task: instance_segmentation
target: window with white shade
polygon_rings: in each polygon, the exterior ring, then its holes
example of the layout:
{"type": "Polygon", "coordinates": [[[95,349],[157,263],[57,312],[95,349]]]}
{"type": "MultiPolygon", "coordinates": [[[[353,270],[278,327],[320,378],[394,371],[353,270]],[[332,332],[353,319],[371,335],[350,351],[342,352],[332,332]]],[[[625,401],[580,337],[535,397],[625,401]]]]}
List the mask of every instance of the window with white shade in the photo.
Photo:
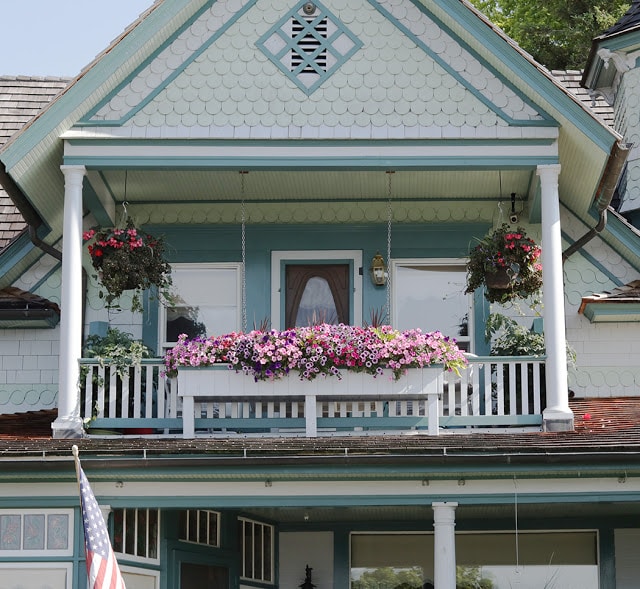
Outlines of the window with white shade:
{"type": "Polygon", "coordinates": [[[241,263],[219,263],[215,264],[172,264],[172,293],[175,305],[160,308],[160,339],[164,347],[169,347],[177,342],[179,335],[187,334],[190,338],[228,333],[239,330],[241,319],[241,263]]]}
{"type": "Polygon", "coordinates": [[[463,293],[466,287],[466,265],[465,260],[393,260],[392,267],[393,308],[392,314],[394,327],[401,330],[420,328],[423,332],[440,331],[445,335],[456,339],[460,348],[466,351],[473,351],[472,334],[473,316],[472,295],[463,293]]]}

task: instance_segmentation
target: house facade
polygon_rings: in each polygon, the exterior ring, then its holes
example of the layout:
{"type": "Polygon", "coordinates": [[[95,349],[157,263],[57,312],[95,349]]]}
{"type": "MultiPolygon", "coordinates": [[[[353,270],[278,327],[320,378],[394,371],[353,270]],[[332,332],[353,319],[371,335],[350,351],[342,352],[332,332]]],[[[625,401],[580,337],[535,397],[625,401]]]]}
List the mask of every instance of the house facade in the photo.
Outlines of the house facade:
{"type": "Polygon", "coordinates": [[[621,180],[616,209],[638,228],[640,224],[640,200],[638,196],[638,158],[637,153],[638,125],[636,120],[634,98],[638,82],[636,37],[640,20],[640,6],[634,0],[624,16],[613,26],[595,39],[582,77],[582,84],[594,97],[603,98],[613,108],[615,129],[624,136],[625,140],[632,146],[625,172],[621,180]]]}
{"type": "Polygon", "coordinates": [[[591,235],[611,201],[630,150],[621,137],[466,2],[443,0],[285,2],[280,0],[158,0],[0,151],[4,188],[40,239],[9,244],[0,254],[0,287],[60,306],[60,323],[13,310],[0,325],[2,414],[57,408],[50,438],[2,440],[0,484],[0,567],[15,586],[85,587],[82,533],[71,447],[75,443],[104,514],[129,587],[429,587],[572,586],[600,588],[634,586],[638,506],[636,425],[618,418],[635,410],[640,384],[637,301],[621,303],[614,294],[639,278],[640,241],[633,227],[619,219],[591,235]],[[356,326],[381,323],[403,330],[442,331],[468,353],[469,367],[457,376],[432,367],[397,382],[359,374],[355,392],[347,377],[305,383],[293,377],[266,383],[227,371],[190,368],[165,376],[160,358],[186,331],[191,337],[328,322],[356,326]],[[128,217],[150,234],[164,236],[173,282],[171,307],[147,291],[138,312],[128,292],[109,308],[82,237],[89,228],[124,226],[128,217]],[[487,231],[503,224],[524,229],[543,246],[542,305],[489,305],[481,291],[465,294],[466,256],[487,231]],[[545,334],[545,357],[491,358],[483,330],[491,312],[504,313],[545,334]],[[106,334],[110,327],[132,334],[156,353],[122,375],[82,355],[87,336],[106,334]],[[567,343],[576,352],[575,366],[567,364],[567,343]]]}

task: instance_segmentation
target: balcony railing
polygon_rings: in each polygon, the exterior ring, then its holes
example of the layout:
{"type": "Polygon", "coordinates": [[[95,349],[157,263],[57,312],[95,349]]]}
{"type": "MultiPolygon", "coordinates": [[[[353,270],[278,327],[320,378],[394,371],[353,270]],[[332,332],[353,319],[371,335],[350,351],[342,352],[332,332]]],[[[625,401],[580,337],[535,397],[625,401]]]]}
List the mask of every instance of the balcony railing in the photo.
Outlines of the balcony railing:
{"type": "Polygon", "coordinates": [[[119,376],[114,366],[103,366],[92,359],[82,359],[81,414],[87,423],[89,435],[110,435],[143,434],[161,436],[301,435],[345,435],[354,433],[422,431],[435,435],[444,431],[458,433],[483,428],[498,431],[541,427],[544,406],[544,357],[469,357],[469,367],[460,376],[435,369],[436,378],[413,374],[396,382],[386,377],[374,378],[363,373],[355,391],[345,384],[348,379],[319,378],[311,382],[300,381],[294,375],[279,381],[254,383],[252,377],[230,371],[223,366],[183,370],[200,373],[199,384],[192,386],[193,379],[164,377],[161,359],[144,360],[140,367],[132,367],[119,376]],[[179,379],[184,390],[178,390],[179,379]]]}

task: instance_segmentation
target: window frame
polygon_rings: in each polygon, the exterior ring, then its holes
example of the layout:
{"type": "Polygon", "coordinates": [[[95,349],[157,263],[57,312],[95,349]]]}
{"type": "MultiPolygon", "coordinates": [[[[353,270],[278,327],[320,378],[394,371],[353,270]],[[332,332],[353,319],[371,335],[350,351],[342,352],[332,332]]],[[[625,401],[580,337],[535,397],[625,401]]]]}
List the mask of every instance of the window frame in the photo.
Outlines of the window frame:
{"type": "MultiPolygon", "coordinates": [[[[111,540],[113,551],[122,561],[144,563],[156,565],[160,564],[160,552],[161,528],[162,524],[161,519],[161,510],[157,508],[133,507],[125,507],[123,508],[113,508],[111,514],[113,521],[111,540]],[[137,554],[138,543],[137,542],[137,533],[134,538],[135,554],[119,550],[120,547],[116,545],[115,536],[115,515],[117,511],[122,511],[122,527],[123,531],[122,546],[123,550],[126,550],[126,538],[124,534],[126,527],[127,511],[135,511],[135,526],[137,531],[138,521],[138,514],[143,511],[147,512],[146,518],[147,526],[149,525],[149,512],[154,510],[157,514],[156,525],[155,546],[156,558],[137,554]]],[[[149,553],[152,545],[149,541],[149,531],[147,528],[146,539],[146,552],[149,553]]]]}
{"type": "Polygon", "coordinates": [[[20,557],[45,557],[49,558],[66,557],[73,556],[75,539],[74,535],[75,523],[74,510],[70,508],[22,509],[1,508],[0,515],[5,516],[20,516],[20,533],[21,549],[12,549],[0,550],[0,559],[20,557]],[[44,539],[45,547],[41,549],[25,549],[21,547],[24,545],[24,518],[28,515],[42,515],[45,519],[44,539]],[[68,544],[66,549],[50,549],[46,548],[47,535],[49,522],[48,517],[54,515],[63,515],[67,516],[67,540],[68,544]]]}
{"type": "Polygon", "coordinates": [[[20,560],[22,561],[4,561],[0,562],[0,575],[2,575],[3,571],[10,570],[24,571],[24,574],[28,576],[28,573],[33,570],[43,569],[45,571],[50,572],[63,570],[66,574],[66,583],[64,589],[72,589],[73,585],[74,569],[74,563],[66,561],[45,561],[37,562],[20,560]]]}
{"type": "MultiPolygon", "coordinates": [[[[236,295],[235,332],[241,330],[242,314],[242,279],[243,275],[242,266],[242,262],[207,262],[205,263],[175,263],[171,264],[172,274],[177,270],[185,269],[186,270],[227,270],[231,269],[236,271],[236,295]]],[[[159,305],[158,320],[158,335],[159,349],[164,350],[172,347],[177,343],[167,341],[166,332],[167,310],[164,305],[159,305]]]]}
{"type": "MultiPolygon", "coordinates": [[[[182,537],[182,529],[179,530],[178,541],[189,544],[193,544],[210,547],[211,548],[221,548],[221,512],[215,510],[205,509],[192,509],[190,508],[183,510],[186,518],[186,535],[190,536],[190,514],[195,513],[196,521],[196,540],[182,537]],[[214,514],[216,519],[215,540],[213,544],[200,538],[200,517],[206,515],[208,519],[211,514],[214,514]]],[[[208,540],[209,533],[207,533],[207,540],[208,540]]],[[[209,526],[209,522],[207,522],[207,527],[209,526]]]]}
{"type": "Polygon", "coordinates": [[[285,277],[285,268],[287,264],[314,263],[324,264],[341,263],[350,264],[352,269],[350,278],[353,289],[350,295],[349,303],[350,307],[349,312],[351,325],[358,325],[362,324],[363,294],[363,277],[360,273],[363,256],[362,250],[276,250],[271,252],[271,327],[275,329],[282,329],[284,324],[285,308],[285,287],[284,283],[285,277]]]}
{"type": "MultiPolygon", "coordinates": [[[[443,266],[460,266],[462,276],[466,276],[466,266],[468,262],[468,258],[396,258],[391,260],[390,266],[391,278],[391,325],[397,324],[398,310],[398,299],[397,284],[398,268],[405,266],[420,266],[425,268],[443,266]]],[[[449,333],[442,334],[454,338],[459,343],[468,343],[469,348],[467,353],[475,353],[476,348],[475,335],[475,302],[473,292],[465,295],[463,291],[461,294],[467,298],[468,304],[468,321],[467,336],[461,336],[457,333],[453,334],[449,333]]]]}
{"type": "Polygon", "coordinates": [[[238,523],[242,525],[242,530],[239,534],[241,559],[240,568],[240,578],[247,581],[253,581],[271,585],[275,584],[275,526],[264,522],[245,517],[238,517],[238,523]],[[264,564],[265,560],[264,553],[264,533],[262,533],[263,544],[261,548],[262,559],[261,564],[262,576],[258,578],[255,574],[256,569],[255,554],[255,548],[251,551],[254,558],[251,568],[252,572],[251,576],[246,575],[247,568],[245,542],[245,526],[251,523],[253,531],[252,536],[253,542],[253,546],[255,546],[255,527],[268,528],[270,531],[270,546],[269,551],[270,569],[270,579],[264,579],[264,564]]]}

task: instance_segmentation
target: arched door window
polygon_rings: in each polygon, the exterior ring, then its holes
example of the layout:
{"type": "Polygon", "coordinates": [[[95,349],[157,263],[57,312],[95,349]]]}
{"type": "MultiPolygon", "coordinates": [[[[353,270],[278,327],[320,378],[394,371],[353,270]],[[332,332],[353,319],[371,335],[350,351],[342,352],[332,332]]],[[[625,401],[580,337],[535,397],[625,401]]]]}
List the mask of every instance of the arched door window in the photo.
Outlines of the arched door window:
{"type": "Polygon", "coordinates": [[[286,286],[285,301],[285,324],[286,328],[324,323],[349,323],[349,304],[350,268],[348,264],[287,264],[285,271],[285,282],[286,286]]]}

